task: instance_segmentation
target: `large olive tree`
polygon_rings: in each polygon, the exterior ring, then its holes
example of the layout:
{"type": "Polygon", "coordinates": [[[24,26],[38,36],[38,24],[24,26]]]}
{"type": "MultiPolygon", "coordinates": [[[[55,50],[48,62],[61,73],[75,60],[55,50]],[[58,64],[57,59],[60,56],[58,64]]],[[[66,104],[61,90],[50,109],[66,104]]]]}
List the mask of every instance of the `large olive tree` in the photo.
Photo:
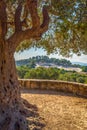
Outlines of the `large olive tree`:
{"type": "Polygon", "coordinates": [[[87,1],[85,0],[71,0],[73,1],[67,0],[38,0],[38,4],[36,0],[0,0],[0,130],[28,130],[26,120],[23,114],[24,105],[23,104],[21,100],[19,88],[19,84],[16,73],[16,69],[15,65],[14,56],[15,51],[20,49],[22,50],[27,48],[33,45],[44,48],[50,52],[57,51],[57,50],[63,55],[67,55],[73,52],[78,54],[81,53],[87,53],[87,36],[86,38],[87,30],[87,1]],[[51,19],[49,24],[49,19],[48,12],[49,10],[50,17],[51,19]],[[38,40],[38,42],[33,41],[30,39],[38,40]],[[48,32],[43,35],[43,37],[42,34],[47,31],[48,29],[48,32]],[[39,39],[41,38],[42,35],[42,39],[40,40],[39,39]],[[48,23],[49,25],[49,29],[48,28],[48,23]],[[48,6],[48,8],[45,7],[48,6]]]}
{"type": "Polygon", "coordinates": [[[38,16],[37,9],[37,0],[29,0],[23,1],[21,0],[15,2],[15,4],[13,0],[12,2],[10,1],[0,0],[0,130],[28,130],[25,117],[22,114],[21,109],[23,109],[23,105],[21,101],[19,88],[19,84],[16,73],[16,70],[14,58],[14,53],[18,45],[23,41],[27,39],[33,38],[36,39],[40,38],[43,33],[48,29],[49,18],[46,7],[43,7],[42,12],[43,16],[43,20],[41,21],[40,22],[40,17],[38,16]],[[27,17],[31,17],[32,23],[32,27],[29,28],[29,27],[26,22],[26,18],[29,18],[27,17]],[[13,29],[11,34],[10,35],[11,29],[13,29]],[[24,26],[25,23],[27,27],[24,26]],[[30,12],[30,16],[28,15],[30,12]]]}

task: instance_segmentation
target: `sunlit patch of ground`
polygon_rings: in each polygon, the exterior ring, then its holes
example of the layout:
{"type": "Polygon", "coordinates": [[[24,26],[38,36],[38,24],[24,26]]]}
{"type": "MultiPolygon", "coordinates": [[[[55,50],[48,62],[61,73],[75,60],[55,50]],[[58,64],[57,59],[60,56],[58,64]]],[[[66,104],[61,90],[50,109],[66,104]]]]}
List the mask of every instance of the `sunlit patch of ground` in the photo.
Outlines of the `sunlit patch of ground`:
{"type": "Polygon", "coordinates": [[[31,125],[30,130],[64,130],[87,130],[87,100],[86,98],[76,97],[70,94],[64,94],[66,93],[52,91],[46,90],[22,90],[22,97],[27,100],[30,104],[32,104],[36,105],[38,110],[36,111],[40,114],[38,115],[40,116],[29,119],[30,120],[32,120],[32,123],[29,125],[31,125]]]}

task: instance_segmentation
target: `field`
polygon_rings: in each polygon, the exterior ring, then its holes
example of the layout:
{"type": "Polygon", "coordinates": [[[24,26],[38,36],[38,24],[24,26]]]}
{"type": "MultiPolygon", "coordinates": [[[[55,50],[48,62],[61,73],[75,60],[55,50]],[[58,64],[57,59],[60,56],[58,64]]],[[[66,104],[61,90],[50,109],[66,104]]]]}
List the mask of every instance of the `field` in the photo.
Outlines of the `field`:
{"type": "Polygon", "coordinates": [[[45,90],[44,91],[40,90],[22,90],[22,98],[26,99],[29,103],[30,105],[30,109],[31,117],[28,118],[30,130],[87,130],[87,99],[80,97],[76,97],[70,94],[67,94],[60,92],[45,90]]]}

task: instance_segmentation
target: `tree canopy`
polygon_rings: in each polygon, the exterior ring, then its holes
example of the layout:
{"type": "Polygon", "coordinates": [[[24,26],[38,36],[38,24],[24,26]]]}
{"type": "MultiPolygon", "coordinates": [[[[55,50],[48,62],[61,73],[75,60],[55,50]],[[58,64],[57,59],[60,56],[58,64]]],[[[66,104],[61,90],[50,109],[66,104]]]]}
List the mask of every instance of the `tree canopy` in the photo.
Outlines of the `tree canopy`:
{"type": "Polygon", "coordinates": [[[58,0],[60,1],[55,0],[51,0],[49,9],[50,15],[50,23],[48,33],[46,33],[47,35],[44,41],[44,36],[41,40],[41,46],[42,44],[44,48],[48,50],[48,53],[53,52],[58,52],[64,56],[69,56],[75,53],[78,55],[82,54],[87,54],[87,1],[85,0],[75,0],[69,1],[71,0],[58,0]]]}
{"type": "MultiPolygon", "coordinates": [[[[43,5],[45,7],[46,5],[50,16],[50,22],[48,31],[44,34],[43,35],[41,39],[39,41],[39,37],[34,39],[32,38],[29,40],[24,40],[21,44],[17,49],[17,51],[26,49],[33,46],[36,47],[41,47],[45,49],[48,53],[52,53],[56,52],[63,55],[64,56],[69,56],[75,53],[78,55],[82,54],[87,54],[87,1],[85,0],[71,0],[73,1],[67,0],[38,0],[38,12],[40,17],[40,21],[41,23],[43,19],[42,12],[41,14],[43,5]]],[[[32,19],[32,17],[28,12],[26,0],[7,0],[8,6],[9,18],[9,26],[10,28],[8,32],[8,36],[14,32],[14,28],[13,23],[14,23],[13,19],[14,13],[17,7],[19,2],[22,3],[20,7],[22,10],[21,16],[22,26],[24,30],[28,28],[31,28],[33,24],[32,19]]],[[[36,27],[36,24],[35,25],[36,27]]]]}

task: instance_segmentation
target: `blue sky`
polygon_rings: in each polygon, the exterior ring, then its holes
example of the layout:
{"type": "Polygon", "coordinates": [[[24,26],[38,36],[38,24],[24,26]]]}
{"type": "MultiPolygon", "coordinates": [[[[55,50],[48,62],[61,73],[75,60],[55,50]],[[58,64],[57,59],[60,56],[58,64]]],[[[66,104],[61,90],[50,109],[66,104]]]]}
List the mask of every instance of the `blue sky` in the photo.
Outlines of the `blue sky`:
{"type": "MultiPolygon", "coordinates": [[[[35,56],[40,55],[40,56],[44,55],[48,55],[45,53],[47,52],[42,49],[38,49],[33,48],[29,49],[29,50],[18,53],[15,53],[15,58],[16,60],[25,59],[35,56]]],[[[61,58],[69,60],[72,62],[80,62],[87,63],[87,55],[83,55],[79,56],[73,55],[73,57],[67,58],[61,56],[61,55],[56,54],[52,54],[48,56],[51,57],[55,57],[53,58],[63,59],[61,58]]]]}

